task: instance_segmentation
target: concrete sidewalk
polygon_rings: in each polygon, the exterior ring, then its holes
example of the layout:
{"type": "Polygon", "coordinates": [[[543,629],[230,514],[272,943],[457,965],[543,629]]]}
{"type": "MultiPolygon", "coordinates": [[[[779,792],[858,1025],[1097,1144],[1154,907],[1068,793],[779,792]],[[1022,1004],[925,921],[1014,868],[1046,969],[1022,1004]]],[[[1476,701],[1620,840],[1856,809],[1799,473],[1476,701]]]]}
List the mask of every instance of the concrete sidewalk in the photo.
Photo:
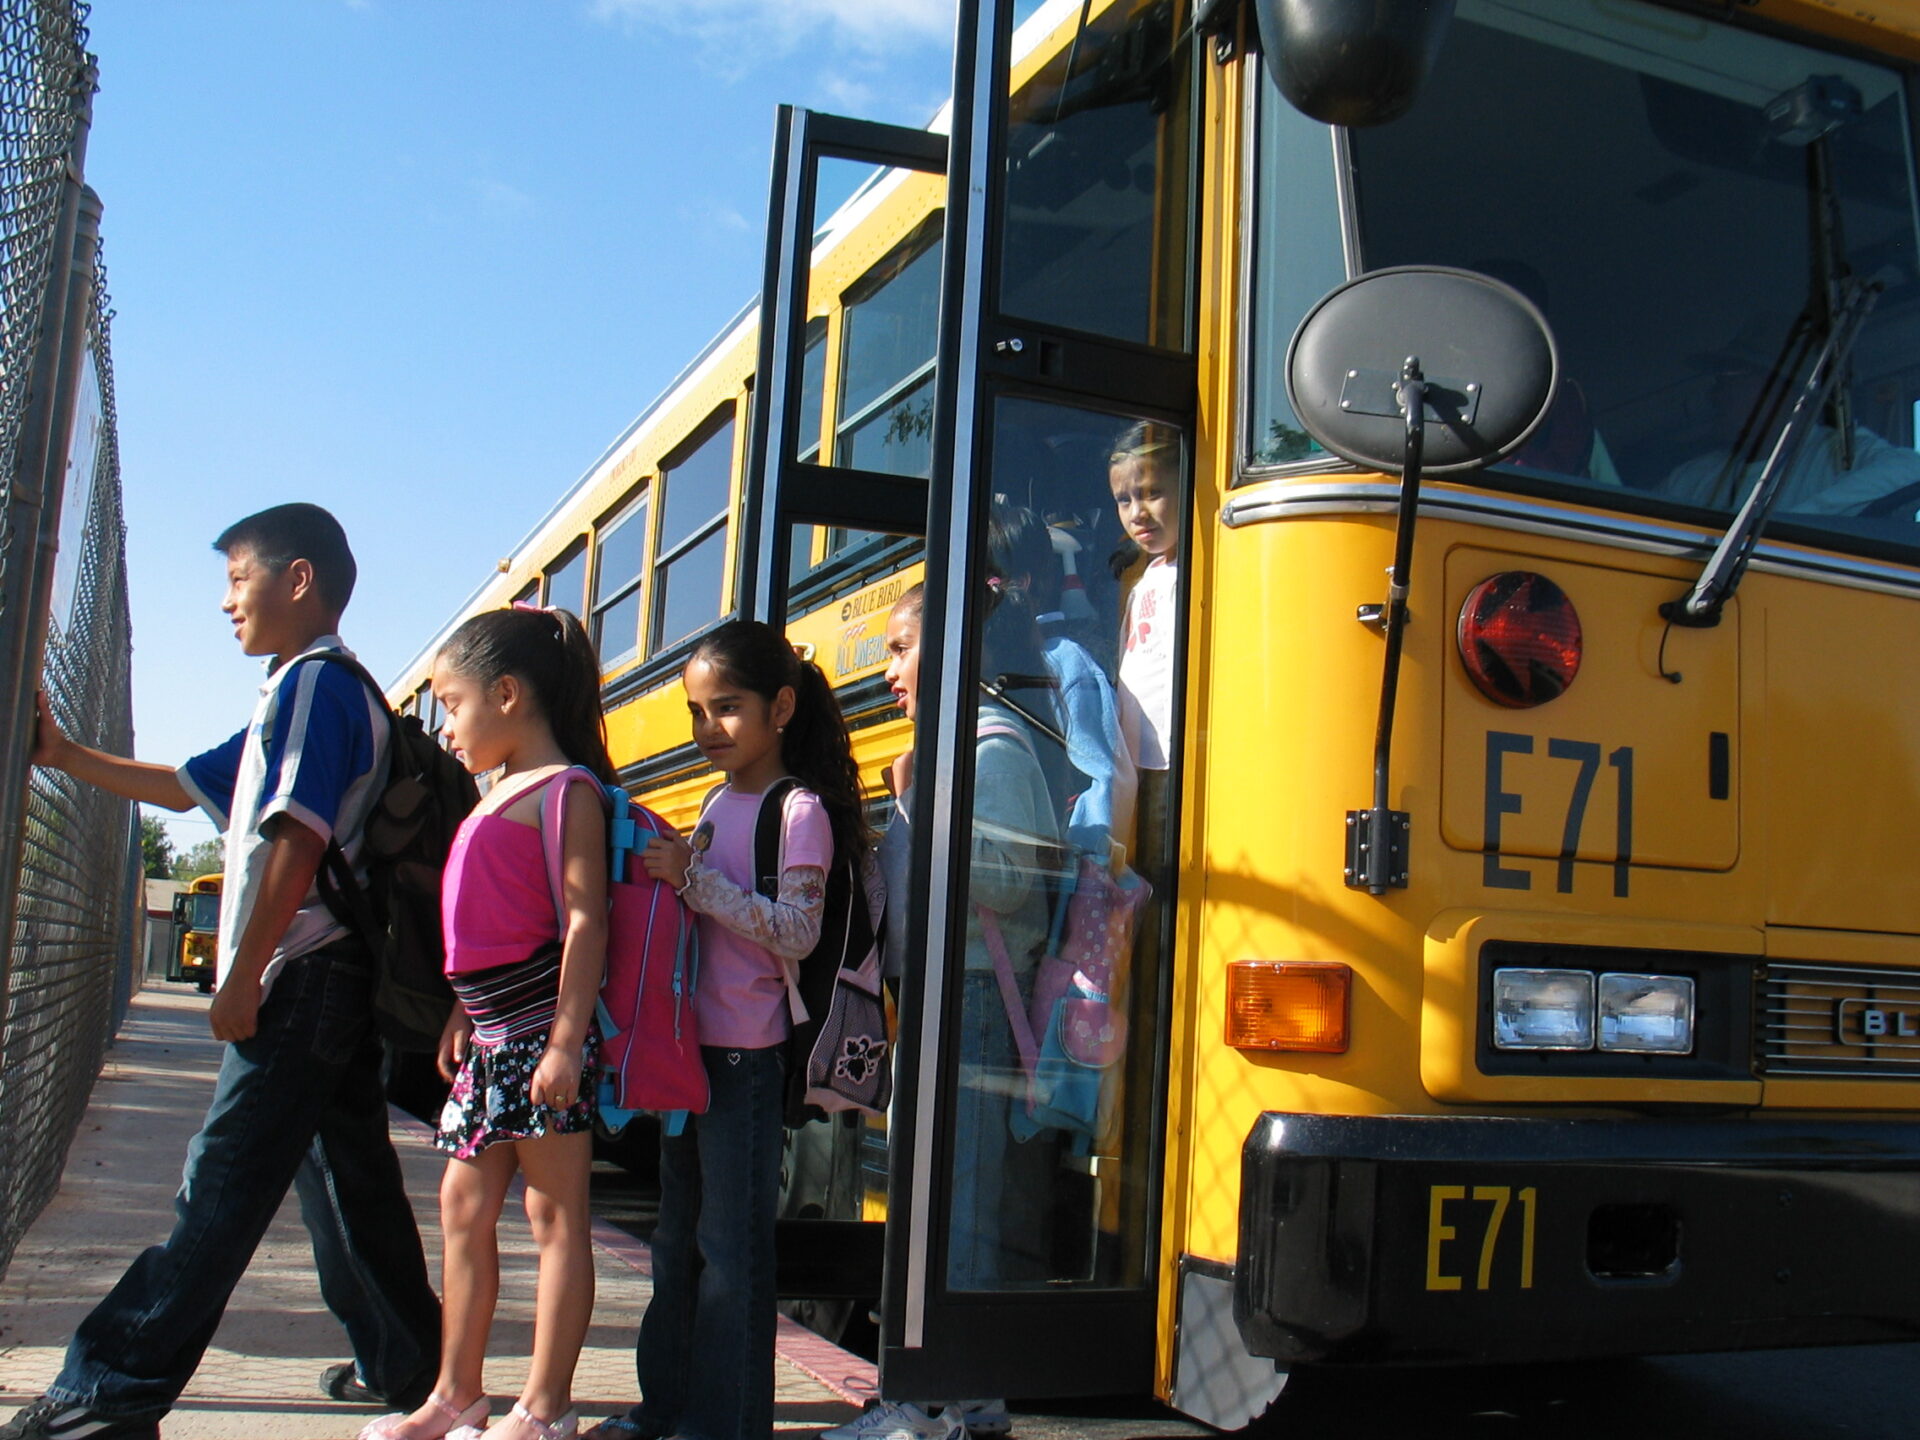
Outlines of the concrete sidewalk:
{"type": "MultiPolygon", "coordinates": [[[[187,988],[153,984],[139,994],[101,1076],[67,1161],[59,1193],[22,1241],[0,1290],[0,1418],[36,1397],[58,1372],[68,1336],[142,1248],[165,1238],[188,1141],[204,1116],[221,1052],[205,1024],[208,1000],[187,988]]],[[[254,1259],[194,1380],[162,1426],[166,1440],[345,1440],[377,1412],[339,1405],[318,1394],[317,1379],[325,1366],[348,1357],[343,1333],[320,1301],[305,1230],[290,1195],[254,1259]]],[[[645,1246],[597,1222],[595,1319],[577,1373],[574,1392],[586,1417],[617,1413],[635,1398],[632,1341],[651,1289],[645,1246]]],[[[860,1396],[873,1393],[873,1367],[783,1319],[776,1373],[776,1433],[805,1437],[850,1417],[860,1396]]],[[[530,1343],[536,1256],[523,1216],[511,1205],[501,1231],[502,1291],[487,1377],[491,1394],[511,1397],[519,1388],[530,1343]]],[[[396,1112],[395,1138],[433,1271],[438,1271],[437,1184],[445,1160],[428,1144],[426,1129],[396,1112]]]]}

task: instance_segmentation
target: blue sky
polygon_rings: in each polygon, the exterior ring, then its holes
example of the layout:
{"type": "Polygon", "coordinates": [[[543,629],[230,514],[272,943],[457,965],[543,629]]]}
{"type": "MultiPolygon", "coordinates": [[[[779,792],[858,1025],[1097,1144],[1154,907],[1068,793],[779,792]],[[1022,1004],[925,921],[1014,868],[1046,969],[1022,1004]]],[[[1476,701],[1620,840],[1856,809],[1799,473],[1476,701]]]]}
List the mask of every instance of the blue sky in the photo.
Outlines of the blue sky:
{"type": "MultiPolygon", "coordinates": [[[[103,198],[134,620],[136,745],[141,758],[173,762],[219,741],[245,721],[260,673],[236,648],[217,606],[224,578],[210,539],[231,519],[285,499],[317,500],[342,517],[362,568],[345,633],[378,675],[391,675],[758,287],[774,104],[781,101],[904,124],[924,125],[948,92],[953,0],[95,0],[90,29],[102,72],[86,171],[103,198]]],[[[193,817],[172,826],[179,844],[210,837],[213,827],[193,817]]]]}

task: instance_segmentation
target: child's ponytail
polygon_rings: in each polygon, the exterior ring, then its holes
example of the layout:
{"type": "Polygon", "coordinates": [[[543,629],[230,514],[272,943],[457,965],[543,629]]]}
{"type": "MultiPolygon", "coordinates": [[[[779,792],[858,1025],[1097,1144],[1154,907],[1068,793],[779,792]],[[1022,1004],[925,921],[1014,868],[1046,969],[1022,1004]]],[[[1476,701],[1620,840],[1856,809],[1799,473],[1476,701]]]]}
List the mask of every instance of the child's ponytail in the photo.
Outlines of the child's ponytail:
{"type": "Polygon", "coordinates": [[[440,650],[436,662],[487,687],[509,673],[528,685],[566,758],[591,770],[605,783],[619,783],[607,749],[600,695],[600,667],[593,644],[577,616],[565,610],[517,605],[473,616],[456,629],[440,650]]]}
{"type": "Polygon", "coordinates": [[[559,624],[562,659],[560,682],[549,711],[549,721],[557,743],[568,758],[594,772],[607,785],[620,783],[608,750],[601,696],[601,669],[595,646],[581,620],[569,610],[555,609],[550,612],[559,624]]]}
{"type": "Polygon", "coordinates": [[[816,662],[801,659],[779,631],[759,621],[735,620],[722,625],[700,640],[689,659],[708,663],[730,683],[752,691],[772,705],[782,688],[792,687],[796,709],[781,735],[784,766],[820,799],[831,823],[837,857],[855,858],[872,844],[861,801],[859,780],[845,721],[830,682],[816,662]]]}

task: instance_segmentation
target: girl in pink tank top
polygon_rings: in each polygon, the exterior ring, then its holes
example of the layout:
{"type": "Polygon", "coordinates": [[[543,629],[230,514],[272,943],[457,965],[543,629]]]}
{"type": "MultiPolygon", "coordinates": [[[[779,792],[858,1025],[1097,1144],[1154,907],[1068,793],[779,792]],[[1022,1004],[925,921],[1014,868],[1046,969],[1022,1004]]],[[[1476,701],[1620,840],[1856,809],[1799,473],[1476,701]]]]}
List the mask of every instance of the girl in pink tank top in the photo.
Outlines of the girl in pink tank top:
{"type": "MultiPolygon", "coordinates": [[[[591,1021],[605,965],[608,867],[605,813],[596,792],[570,796],[561,825],[562,896],[552,894],[541,827],[543,791],[576,764],[613,783],[600,706],[598,660],[580,621],[565,611],[518,606],[475,616],[456,630],[436,657],[432,689],[446,710],[445,740],[469,771],[502,773],[457,834],[444,875],[443,918],[447,971],[459,999],[441,1040],[439,1066],[452,1085],[435,1142],[451,1156],[441,1190],[444,1250],[442,1358],[434,1392],[415,1412],[380,1417],[361,1432],[362,1440],[476,1440],[484,1426],[484,1440],[569,1440],[578,1432],[570,1385],[594,1300],[587,1206],[598,1038],[591,1021]],[[525,1176],[527,1213],[538,1245],[540,1272],[532,1364],[509,1413],[490,1425],[482,1372],[499,1280],[495,1228],[515,1171],[525,1176]]],[[[557,783],[584,779],[576,770],[557,783]]]]}

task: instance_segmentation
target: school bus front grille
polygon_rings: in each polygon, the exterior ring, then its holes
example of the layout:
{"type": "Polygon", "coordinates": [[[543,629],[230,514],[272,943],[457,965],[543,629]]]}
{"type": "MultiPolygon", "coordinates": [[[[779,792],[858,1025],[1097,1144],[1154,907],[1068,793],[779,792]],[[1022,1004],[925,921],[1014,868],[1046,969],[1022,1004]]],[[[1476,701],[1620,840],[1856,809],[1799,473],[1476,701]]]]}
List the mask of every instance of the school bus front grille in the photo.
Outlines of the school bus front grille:
{"type": "Polygon", "coordinates": [[[1763,966],[1758,977],[1755,1026],[1757,1068],[1766,1075],[1839,1078],[1920,1079],[1920,969],[1803,963],[1776,963],[1763,966]]]}

